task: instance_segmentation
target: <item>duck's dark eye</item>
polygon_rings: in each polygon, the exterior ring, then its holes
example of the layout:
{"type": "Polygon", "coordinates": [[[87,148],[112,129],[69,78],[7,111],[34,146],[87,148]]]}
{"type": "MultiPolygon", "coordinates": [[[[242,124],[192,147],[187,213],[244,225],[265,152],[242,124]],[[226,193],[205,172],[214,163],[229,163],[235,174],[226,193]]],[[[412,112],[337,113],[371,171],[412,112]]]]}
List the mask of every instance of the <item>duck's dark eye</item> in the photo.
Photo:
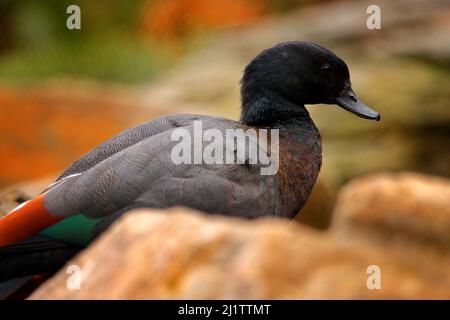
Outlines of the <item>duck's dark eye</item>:
{"type": "Polygon", "coordinates": [[[330,65],[327,63],[323,63],[325,64],[322,64],[320,68],[321,68],[321,71],[328,73],[330,70],[330,65]]]}

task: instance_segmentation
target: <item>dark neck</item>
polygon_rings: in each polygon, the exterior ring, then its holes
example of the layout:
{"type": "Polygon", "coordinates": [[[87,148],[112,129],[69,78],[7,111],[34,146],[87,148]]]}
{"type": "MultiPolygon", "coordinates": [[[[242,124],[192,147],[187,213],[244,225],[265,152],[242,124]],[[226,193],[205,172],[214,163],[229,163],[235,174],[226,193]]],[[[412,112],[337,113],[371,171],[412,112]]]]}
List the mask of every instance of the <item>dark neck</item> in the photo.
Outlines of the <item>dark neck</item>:
{"type": "Polygon", "coordinates": [[[248,125],[259,126],[270,126],[287,123],[294,121],[294,122],[311,121],[311,119],[307,110],[303,105],[297,105],[273,93],[254,93],[250,95],[242,92],[242,97],[241,116],[240,121],[248,125]]]}

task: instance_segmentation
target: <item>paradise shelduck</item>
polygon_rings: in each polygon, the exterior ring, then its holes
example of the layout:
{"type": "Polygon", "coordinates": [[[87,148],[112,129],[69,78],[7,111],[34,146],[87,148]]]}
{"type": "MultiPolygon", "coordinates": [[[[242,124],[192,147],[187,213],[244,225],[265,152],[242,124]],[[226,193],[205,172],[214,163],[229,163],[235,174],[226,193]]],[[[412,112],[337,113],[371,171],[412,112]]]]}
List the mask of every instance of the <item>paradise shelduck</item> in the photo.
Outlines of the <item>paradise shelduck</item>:
{"type": "MultiPolygon", "coordinates": [[[[37,197],[21,205],[0,220],[0,282],[16,277],[53,272],[122,214],[134,208],[161,208],[180,205],[210,213],[252,218],[265,216],[294,217],[306,202],[316,181],[321,166],[322,152],[320,135],[305,106],[309,104],[336,104],[362,118],[380,120],[379,114],[362,103],[352,91],[348,69],[344,61],[322,46],[309,42],[284,42],[261,52],[245,68],[241,88],[241,121],[202,115],[175,115],[162,117],[127,130],[94,148],[66,169],[56,181],[37,197]],[[241,155],[240,161],[207,164],[203,161],[184,162],[174,161],[173,152],[182,139],[173,140],[174,132],[196,136],[196,123],[202,125],[202,132],[210,131],[227,137],[229,129],[246,132],[250,129],[272,131],[277,130],[278,140],[274,140],[275,136],[267,135],[266,156],[278,152],[276,170],[271,174],[262,174],[261,169],[267,168],[267,163],[252,162],[250,150],[241,155]],[[277,141],[278,149],[270,149],[277,141]]],[[[239,143],[259,144],[262,138],[258,134],[256,140],[249,137],[240,140],[220,156],[237,155],[239,143]]],[[[203,145],[188,158],[196,158],[208,147],[203,145]]]]}

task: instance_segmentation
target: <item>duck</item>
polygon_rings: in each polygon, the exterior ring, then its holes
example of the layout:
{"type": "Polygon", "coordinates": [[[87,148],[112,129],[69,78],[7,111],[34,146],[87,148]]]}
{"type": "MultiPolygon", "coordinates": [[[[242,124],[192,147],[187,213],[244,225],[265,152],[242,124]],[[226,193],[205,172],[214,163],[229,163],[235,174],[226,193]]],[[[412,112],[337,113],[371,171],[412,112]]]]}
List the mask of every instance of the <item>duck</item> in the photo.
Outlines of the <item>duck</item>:
{"type": "MultiPolygon", "coordinates": [[[[364,104],[352,90],[348,68],[345,62],[332,52],[321,45],[306,41],[292,41],[278,44],[261,52],[245,67],[241,83],[241,115],[239,121],[213,116],[181,114],[164,116],[126,130],[95,147],[73,163],[48,187],[38,196],[24,203],[0,219],[0,282],[18,277],[55,272],[70,258],[89,244],[123,214],[136,208],[166,208],[174,206],[183,206],[207,213],[252,219],[266,216],[292,219],[296,216],[308,199],[315,184],[322,164],[321,136],[305,105],[326,104],[336,105],[364,119],[380,121],[380,114],[364,104]],[[220,163],[174,163],[173,150],[177,142],[173,140],[174,131],[194,134],[195,125],[200,122],[204,130],[214,130],[225,135],[227,130],[277,131],[278,161],[276,173],[261,175],[262,164],[249,161],[250,153],[243,154],[243,161],[230,164],[220,163]]],[[[230,153],[238,152],[235,145],[230,153]]],[[[271,135],[269,143],[275,143],[271,135]]]]}

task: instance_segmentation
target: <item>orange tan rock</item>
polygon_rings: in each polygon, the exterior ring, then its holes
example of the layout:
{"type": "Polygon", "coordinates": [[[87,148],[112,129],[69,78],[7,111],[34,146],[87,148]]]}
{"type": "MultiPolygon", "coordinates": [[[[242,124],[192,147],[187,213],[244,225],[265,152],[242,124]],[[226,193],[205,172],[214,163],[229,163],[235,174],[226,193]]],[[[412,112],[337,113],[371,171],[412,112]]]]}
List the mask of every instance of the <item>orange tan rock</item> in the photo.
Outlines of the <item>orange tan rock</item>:
{"type": "Polygon", "coordinates": [[[394,259],[401,259],[421,273],[438,279],[450,289],[450,179],[408,172],[401,173],[380,173],[356,179],[342,188],[339,194],[333,215],[331,234],[337,239],[343,242],[368,246],[390,256],[394,259]]]}
{"type": "Polygon", "coordinates": [[[220,299],[307,298],[450,298],[448,288],[437,279],[424,277],[406,264],[374,252],[367,248],[354,248],[339,244],[325,234],[302,226],[295,222],[267,218],[255,221],[204,215],[180,207],[168,211],[144,210],[127,214],[90,247],[73,260],[54,277],[32,294],[31,299],[164,299],[168,298],[220,299]],[[381,289],[370,290],[367,286],[368,277],[367,268],[371,265],[378,265],[381,269],[381,289]],[[79,289],[69,289],[67,283],[71,276],[66,271],[69,265],[81,267],[82,282],[79,289]]]}

